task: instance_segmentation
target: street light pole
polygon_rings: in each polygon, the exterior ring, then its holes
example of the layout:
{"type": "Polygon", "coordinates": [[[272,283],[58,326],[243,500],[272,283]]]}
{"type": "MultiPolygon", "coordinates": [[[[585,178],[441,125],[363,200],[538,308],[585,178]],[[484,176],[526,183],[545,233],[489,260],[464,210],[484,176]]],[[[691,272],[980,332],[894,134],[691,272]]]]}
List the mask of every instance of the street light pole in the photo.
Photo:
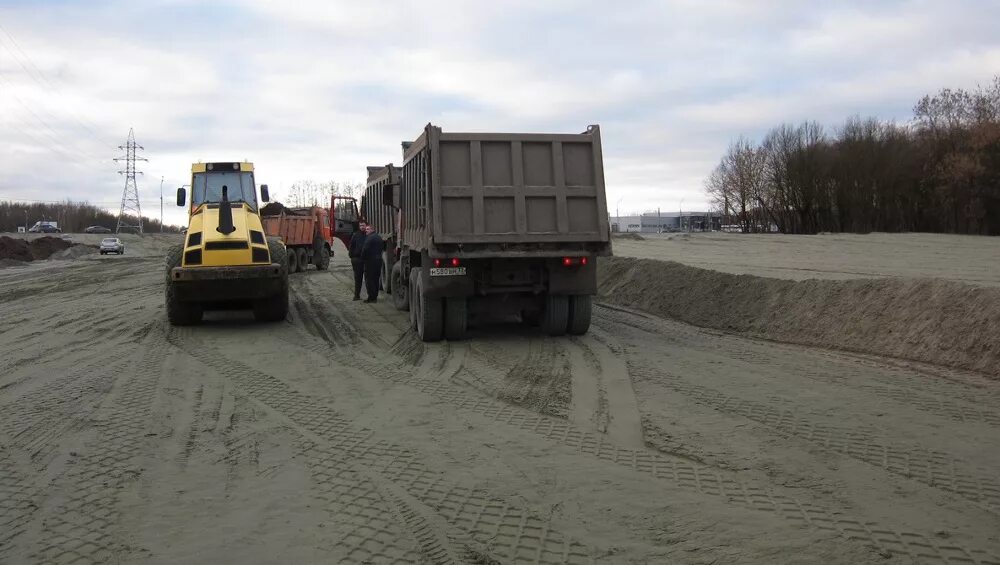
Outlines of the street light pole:
{"type": "Polygon", "coordinates": [[[163,233],[163,197],[162,190],[164,179],[161,175],[160,194],[160,207],[161,211],[160,224],[160,232],[163,233]]]}

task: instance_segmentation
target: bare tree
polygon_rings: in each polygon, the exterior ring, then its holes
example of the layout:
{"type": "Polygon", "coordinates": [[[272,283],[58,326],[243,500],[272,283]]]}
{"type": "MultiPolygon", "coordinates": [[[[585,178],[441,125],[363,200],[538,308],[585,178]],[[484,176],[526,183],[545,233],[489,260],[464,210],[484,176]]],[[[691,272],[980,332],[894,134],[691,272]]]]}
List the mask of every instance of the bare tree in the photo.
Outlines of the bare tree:
{"type": "Polygon", "coordinates": [[[758,147],[742,136],[734,141],[706,181],[705,189],[715,207],[737,218],[743,231],[758,231],[773,225],[783,232],[851,231],[856,232],[913,230],[1000,234],[1000,75],[988,85],[972,91],[945,89],[922,98],[914,108],[913,126],[902,126],[872,118],[851,117],[830,137],[819,123],[807,121],[797,126],[783,124],[769,131],[758,147]]]}

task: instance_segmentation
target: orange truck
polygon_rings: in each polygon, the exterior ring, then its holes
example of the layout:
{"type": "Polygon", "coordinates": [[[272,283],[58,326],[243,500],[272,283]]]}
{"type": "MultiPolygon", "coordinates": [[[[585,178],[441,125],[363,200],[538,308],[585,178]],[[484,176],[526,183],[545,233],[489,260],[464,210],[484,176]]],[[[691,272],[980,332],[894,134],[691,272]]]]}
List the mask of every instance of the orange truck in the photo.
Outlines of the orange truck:
{"type": "Polygon", "coordinates": [[[333,242],[336,237],[348,245],[350,236],[357,227],[358,215],[355,199],[349,197],[333,196],[329,209],[318,206],[293,208],[286,208],[281,205],[264,207],[261,218],[265,232],[268,236],[280,238],[288,250],[288,264],[289,274],[306,270],[310,264],[315,265],[318,270],[326,270],[333,255],[333,242]]]}

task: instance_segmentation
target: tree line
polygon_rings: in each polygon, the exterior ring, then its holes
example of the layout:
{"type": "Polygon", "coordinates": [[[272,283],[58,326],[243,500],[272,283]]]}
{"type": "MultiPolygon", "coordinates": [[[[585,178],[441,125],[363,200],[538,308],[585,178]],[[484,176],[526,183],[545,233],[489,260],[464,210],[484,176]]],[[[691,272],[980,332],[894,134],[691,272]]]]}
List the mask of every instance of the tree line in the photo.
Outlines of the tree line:
{"type": "Polygon", "coordinates": [[[706,190],[716,210],[722,213],[725,223],[738,226],[741,232],[762,232],[774,229],[784,233],[907,231],[1000,235],[1000,74],[989,85],[970,91],[946,88],[920,99],[913,108],[913,119],[908,125],[882,121],[876,118],[851,117],[831,132],[815,121],[780,125],[770,130],[758,144],[742,136],[734,141],[706,181],[706,190]]]}
{"type": "MultiPolygon", "coordinates": [[[[91,226],[102,226],[115,231],[118,221],[118,215],[85,202],[67,201],[59,203],[30,203],[11,201],[0,201],[0,232],[16,232],[19,226],[31,227],[38,221],[56,221],[63,232],[78,233],[91,226]]],[[[142,221],[145,232],[161,232],[160,220],[144,216],[142,221]]],[[[162,231],[174,233],[179,232],[179,227],[167,224],[162,231]]],[[[135,218],[130,216],[129,223],[136,224],[135,218]]]]}
{"type": "Polygon", "coordinates": [[[365,189],[365,184],[360,182],[341,182],[333,180],[324,182],[318,182],[310,180],[300,180],[291,185],[286,194],[278,197],[284,205],[291,207],[322,206],[330,206],[330,196],[348,196],[360,199],[365,189]]]}

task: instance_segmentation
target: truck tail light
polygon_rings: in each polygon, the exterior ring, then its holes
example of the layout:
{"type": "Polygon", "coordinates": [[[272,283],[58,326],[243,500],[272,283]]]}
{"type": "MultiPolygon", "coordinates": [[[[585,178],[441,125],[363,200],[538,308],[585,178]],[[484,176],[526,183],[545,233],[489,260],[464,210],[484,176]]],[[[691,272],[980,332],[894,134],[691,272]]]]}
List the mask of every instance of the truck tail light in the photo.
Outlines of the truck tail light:
{"type": "Polygon", "coordinates": [[[582,265],[587,265],[588,261],[587,257],[582,257],[580,263],[582,265]]]}
{"type": "Polygon", "coordinates": [[[568,267],[572,266],[573,262],[571,258],[569,257],[564,257],[563,260],[563,266],[568,267]]]}
{"type": "Polygon", "coordinates": [[[564,257],[562,260],[563,267],[584,266],[588,264],[588,258],[586,257],[572,258],[574,257],[564,257]]]}
{"type": "Polygon", "coordinates": [[[443,265],[449,265],[453,267],[458,267],[462,264],[459,258],[444,259],[438,258],[434,258],[433,263],[434,267],[440,267],[443,265]]]}

